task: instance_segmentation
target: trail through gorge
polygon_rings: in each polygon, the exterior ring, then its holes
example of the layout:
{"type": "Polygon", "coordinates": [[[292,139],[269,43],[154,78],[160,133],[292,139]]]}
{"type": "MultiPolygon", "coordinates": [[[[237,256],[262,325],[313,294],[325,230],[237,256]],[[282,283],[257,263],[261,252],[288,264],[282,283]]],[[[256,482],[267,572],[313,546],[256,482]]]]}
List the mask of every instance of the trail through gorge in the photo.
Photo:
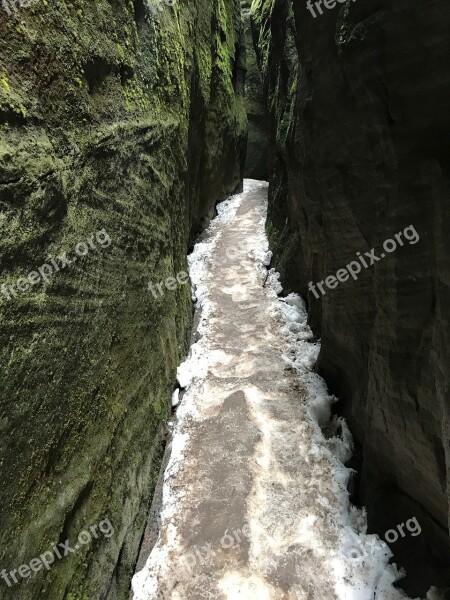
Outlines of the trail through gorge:
{"type": "Polygon", "coordinates": [[[172,440],[170,461],[165,472],[159,537],[144,567],[133,579],[134,600],[169,598],[187,600],[217,599],[392,600],[406,597],[391,584],[399,577],[395,567],[388,564],[390,549],[376,536],[366,534],[365,512],[349,505],[347,487],[350,472],[343,464],[351,456],[352,439],[344,421],[330,416],[334,399],[328,395],[325,382],[313,371],[319,348],[309,328],[303,299],[296,295],[280,296],[282,289],[274,269],[267,270],[270,260],[265,230],[267,183],[246,179],[244,192],[219,205],[219,214],[190,255],[190,269],[198,300],[199,322],[197,339],[186,362],[179,367],[178,380],[185,391],[178,409],[172,440]]]}

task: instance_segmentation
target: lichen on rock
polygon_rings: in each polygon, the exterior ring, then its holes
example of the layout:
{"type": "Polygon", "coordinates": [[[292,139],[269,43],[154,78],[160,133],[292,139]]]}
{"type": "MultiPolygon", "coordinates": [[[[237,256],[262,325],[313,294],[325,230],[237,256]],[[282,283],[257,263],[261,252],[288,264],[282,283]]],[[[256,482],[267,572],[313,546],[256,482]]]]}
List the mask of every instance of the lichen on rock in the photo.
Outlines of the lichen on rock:
{"type": "MultiPolygon", "coordinates": [[[[241,91],[236,84],[241,34],[239,7],[233,2],[180,2],[156,12],[148,11],[143,1],[37,2],[0,19],[0,249],[2,270],[0,284],[12,285],[60,253],[67,252],[103,228],[111,238],[111,246],[97,248],[53,277],[10,300],[0,293],[2,359],[0,366],[1,413],[1,567],[9,571],[30,562],[60,540],[76,540],[77,534],[107,515],[115,529],[114,537],[94,541],[20,585],[20,600],[47,599],[126,598],[160,463],[176,368],[188,345],[192,311],[189,288],[181,285],[156,300],[147,289],[148,280],[159,282],[186,270],[186,251],[206,216],[213,214],[215,203],[241,187],[247,125],[241,91]]],[[[17,588],[2,583],[2,598],[17,598],[17,588]]]]}

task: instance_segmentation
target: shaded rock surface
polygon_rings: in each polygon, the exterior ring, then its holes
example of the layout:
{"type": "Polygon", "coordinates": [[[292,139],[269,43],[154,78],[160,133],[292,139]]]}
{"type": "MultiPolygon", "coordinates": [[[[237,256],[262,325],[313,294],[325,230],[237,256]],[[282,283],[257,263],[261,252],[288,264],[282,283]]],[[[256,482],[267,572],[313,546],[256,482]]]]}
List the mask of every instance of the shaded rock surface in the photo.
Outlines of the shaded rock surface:
{"type": "Polygon", "coordinates": [[[275,265],[289,288],[300,291],[308,301],[311,325],[323,344],[318,369],[341,400],[340,407],[361,447],[354,463],[361,475],[355,499],[368,506],[370,528],[381,534],[415,516],[421,524],[422,534],[391,545],[396,562],[407,567],[406,591],[423,595],[431,584],[449,586],[450,565],[448,531],[450,470],[449,316],[450,296],[449,239],[450,221],[449,194],[450,75],[447,66],[450,59],[450,5],[444,1],[417,3],[407,0],[340,3],[313,16],[304,2],[255,0],[252,16],[269,115],[270,180],[268,232],[275,257],[275,265]],[[412,224],[421,238],[416,244],[407,243],[346,282],[317,297],[308,289],[308,282],[319,282],[375,247],[379,256],[383,242],[412,224]]]}
{"type": "Polygon", "coordinates": [[[0,246],[2,292],[0,298],[0,427],[1,431],[0,566],[9,572],[52,548],[52,543],[77,540],[77,535],[107,516],[115,530],[111,537],[100,536],[54,564],[50,571],[43,569],[10,589],[2,579],[1,598],[86,600],[126,598],[162,456],[164,432],[176,368],[188,344],[192,314],[189,286],[179,284],[156,299],[147,289],[148,280],[157,283],[186,270],[185,253],[193,237],[213,214],[215,203],[241,187],[247,127],[243,98],[241,17],[238,1],[177,3],[111,2],[86,2],[33,3],[8,14],[0,8],[0,246]],[[17,281],[64,252],[73,263],[21,292],[15,287],[17,281]],[[91,239],[86,255],[77,257],[75,248],[91,239]]]}
{"type": "Polygon", "coordinates": [[[245,104],[248,117],[248,140],[245,167],[245,177],[267,181],[268,177],[268,134],[267,121],[261,74],[258,66],[256,53],[252,37],[250,17],[250,0],[243,0],[241,3],[244,26],[246,55],[245,104]]]}

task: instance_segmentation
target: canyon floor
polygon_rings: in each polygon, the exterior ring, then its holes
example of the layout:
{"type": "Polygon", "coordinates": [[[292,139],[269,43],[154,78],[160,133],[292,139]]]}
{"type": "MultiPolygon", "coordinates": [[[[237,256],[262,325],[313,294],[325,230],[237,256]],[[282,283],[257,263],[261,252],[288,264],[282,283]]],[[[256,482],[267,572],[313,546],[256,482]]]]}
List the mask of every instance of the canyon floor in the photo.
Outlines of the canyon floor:
{"type": "Polygon", "coordinates": [[[303,299],[293,294],[283,297],[277,273],[269,268],[271,258],[264,229],[267,205],[267,183],[246,179],[244,192],[219,205],[218,214],[189,257],[191,277],[196,287],[198,328],[188,360],[179,367],[178,380],[183,391],[174,424],[169,463],[165,469],[159,535],[146,563],[133,579],[134,600],[165,598],[189,600],[215,599],[392,600],[406,597],[391,584],[399,577],[395,567],[388,564],[391,550],[376,536],[366,534],[365,512],[349,505],[347,487],[350,471],[343,466],[351,454],[352,438],[343,420],[330,417],[334,398],[328,394],[325,382],[313,371],[320,347],[309,329],[303,299]]]}

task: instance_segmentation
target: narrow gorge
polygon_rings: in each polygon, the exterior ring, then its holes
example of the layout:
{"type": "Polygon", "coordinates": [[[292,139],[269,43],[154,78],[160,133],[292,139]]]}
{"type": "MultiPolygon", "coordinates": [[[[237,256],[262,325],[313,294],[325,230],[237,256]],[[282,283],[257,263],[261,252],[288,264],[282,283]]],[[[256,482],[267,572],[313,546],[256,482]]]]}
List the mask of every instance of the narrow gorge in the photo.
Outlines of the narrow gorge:
{"type": "Polygon", "coordinates": [[[446,600],[450,598],[449,498],[450,494],[450,200],[450,72],[450,5],[444,1],[382,0],[190,0],[0,0],[0,481],[0,599],[5,600],[296,600],[446,600]]]}

